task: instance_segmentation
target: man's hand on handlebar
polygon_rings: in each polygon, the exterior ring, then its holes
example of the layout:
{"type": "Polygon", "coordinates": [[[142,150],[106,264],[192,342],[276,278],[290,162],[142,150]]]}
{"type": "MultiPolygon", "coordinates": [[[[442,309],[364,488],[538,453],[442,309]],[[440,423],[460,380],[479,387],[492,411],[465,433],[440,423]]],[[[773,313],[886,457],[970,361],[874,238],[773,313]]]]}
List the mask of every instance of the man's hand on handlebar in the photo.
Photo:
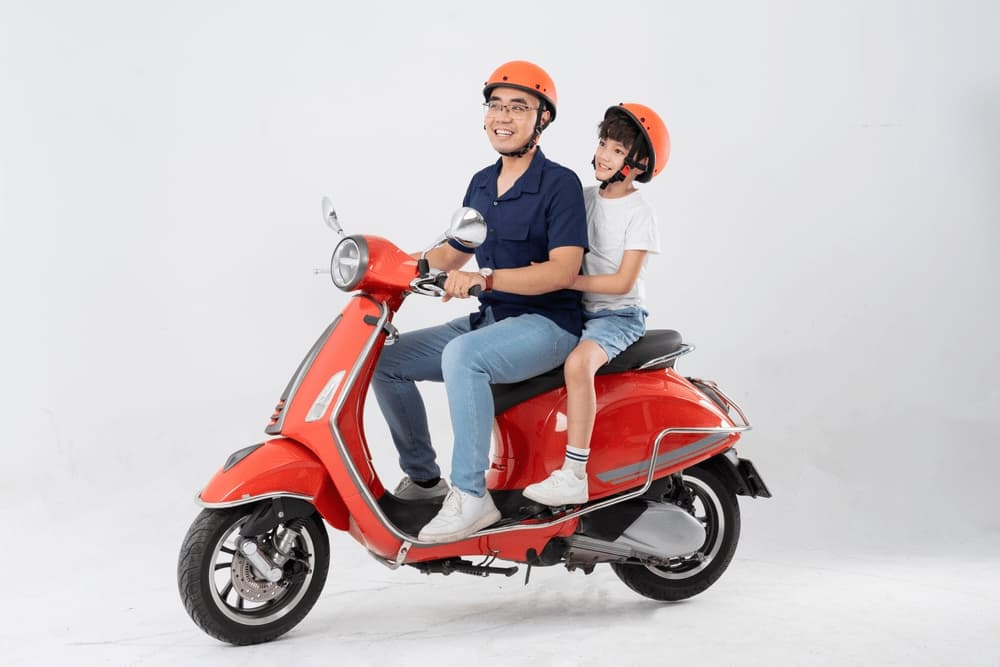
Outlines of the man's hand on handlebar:
{"type": "Polygon", "coordinates": [[[442,286],[446,294],[442,297],[442,302],[446,302],[453,298],[465,298],[478,296],[486,285],[486,279],[477,272],[458,271],[456,270],[447,272],[447,278],[442,286]]]}

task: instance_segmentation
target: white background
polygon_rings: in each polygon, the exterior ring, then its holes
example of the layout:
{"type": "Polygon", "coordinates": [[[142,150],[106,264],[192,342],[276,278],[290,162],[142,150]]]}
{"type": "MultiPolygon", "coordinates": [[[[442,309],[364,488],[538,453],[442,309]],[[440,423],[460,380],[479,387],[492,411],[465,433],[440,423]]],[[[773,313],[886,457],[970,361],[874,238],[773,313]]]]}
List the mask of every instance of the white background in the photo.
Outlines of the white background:
{"type": "MultiPolygon", "coordinates": [[[[1000,60],[994,38],[1000,11],[990,2],[463,3],[57,2],[3,0],[0,4],[0,353],[4,436],[0,515],[8,529],[0,588],[0,647],[17,662],[49,656],[76,663],[246,662],[325,655],[353,662],[466,662],[473,657],[532,658],[543,664],[640,663],[664,654],[667,630],[676,656],[703,663],[942,664],[962,653],[966,664],[1000,664],[992,634],[1000,628],[1000,527],[994,485],[998,463],[998,258],[1000,254],[1000,60]],[[190,624],[176,595],[173,567],[200,488],[231,451],[260,440],[270,411],[299,359],[348,298],[311,270],[327,263],[335,238],[320,222],[319,199],[329,193],[348,232],[384,235],[410,251],[442,232],[473,172],[496,159],[481,131],[481,85],[497,64],[529,59],[546,67],[559,88],[559,117],[541,141],[547,156],[575,170],[588,185],[596,124],[608,105],[635,100],[659,110],[673,134],[670,164],[643,192],[659,213],[665,251],[649,263],[651,328],[676,328],[699,349],[678,364],[683,373],[717,379],[755,423],[739,451],[755,462],[776,497],[744,503],[744,537],[736,562],[715,587],[692,602],[663,608],[636,597],[605,570],[588,579],[554,569],[532,574],[532,583],[439,579],[381,569],[345,534],[332,534],[334,566],[323,598],[301,628],[273,646],[229,651],[190,624]]],[[[471,305],[412,298],[396,320],[404,331],[465,312],[471,305]]],[[[399,470],[372,400],[368,436],[384,483],[394,485],[399,470]]],[[[442,392],[427,388],[441,461],[449,461],[449,434],[442,392]]]]}

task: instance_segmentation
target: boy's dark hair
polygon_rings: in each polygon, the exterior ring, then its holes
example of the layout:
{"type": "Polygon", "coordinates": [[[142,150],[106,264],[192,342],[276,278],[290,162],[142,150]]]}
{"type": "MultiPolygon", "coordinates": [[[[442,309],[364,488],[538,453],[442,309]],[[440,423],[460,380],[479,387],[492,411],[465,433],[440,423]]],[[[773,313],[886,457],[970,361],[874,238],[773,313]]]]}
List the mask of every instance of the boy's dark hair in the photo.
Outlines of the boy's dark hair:
{"type": "Polygon", "coordinates": [[[612,107],[607,112],[604,118],[598,126],[600,139],[609,139],[620,142],[630,151],[634,149],[636,162],[640,163],[649,157],[649,149],[646,141],[633,120],[626,113],[612,107]]]}

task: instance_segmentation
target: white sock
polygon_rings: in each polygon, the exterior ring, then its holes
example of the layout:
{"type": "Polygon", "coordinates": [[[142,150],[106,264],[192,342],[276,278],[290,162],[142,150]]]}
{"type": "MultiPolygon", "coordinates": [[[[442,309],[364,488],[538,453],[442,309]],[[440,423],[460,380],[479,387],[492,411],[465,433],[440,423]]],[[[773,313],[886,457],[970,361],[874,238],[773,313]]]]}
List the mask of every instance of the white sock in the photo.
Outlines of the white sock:
{"type": "Polygon", "coordinates": [[[582,449],[570,446],[567,446],[563,469],[568,471],[572,471],[577,477],[583,479],[586,475],[586,468],[589,457],[589,449],[582,449]]]}

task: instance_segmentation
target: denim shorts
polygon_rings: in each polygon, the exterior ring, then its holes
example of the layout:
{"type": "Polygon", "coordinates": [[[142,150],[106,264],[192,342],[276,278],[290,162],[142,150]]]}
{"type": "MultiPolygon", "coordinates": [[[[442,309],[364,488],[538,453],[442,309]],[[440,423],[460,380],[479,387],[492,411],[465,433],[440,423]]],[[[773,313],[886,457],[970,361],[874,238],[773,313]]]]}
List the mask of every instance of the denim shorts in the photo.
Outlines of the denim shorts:
{"type": "Polygon", "coordinates": [[[609,361],[617,356],[645,333],[645,321],[648,313],[645,309],[638,307],[627,307],[613,310],[584,311],[584,329],[580,340],[590,340],[598,344],[608,356],[609,361]]]}

